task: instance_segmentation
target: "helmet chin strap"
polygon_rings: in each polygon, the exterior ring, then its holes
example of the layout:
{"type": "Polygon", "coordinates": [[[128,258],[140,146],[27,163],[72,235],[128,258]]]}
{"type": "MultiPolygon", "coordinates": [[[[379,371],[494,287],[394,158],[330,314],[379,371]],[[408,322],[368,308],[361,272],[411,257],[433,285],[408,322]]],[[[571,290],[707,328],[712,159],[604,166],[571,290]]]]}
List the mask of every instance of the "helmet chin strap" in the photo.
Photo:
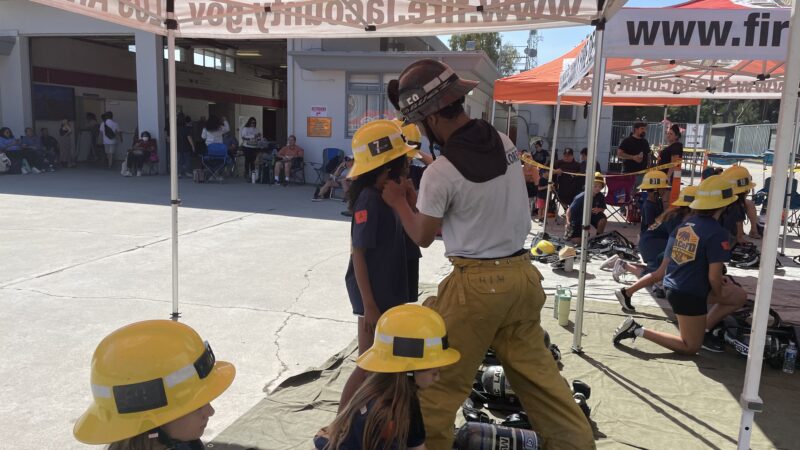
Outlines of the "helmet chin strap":
{"type": "Polygon", "coordinates": [[[440,142],[431,128],[428,124],[427,121],[423,119],[422,124],[429,142],[429,151],[431,155],[434,160],[436,159],[436,155],[434,149],[435,144],[441,147],[445,144],[440,142]]]}

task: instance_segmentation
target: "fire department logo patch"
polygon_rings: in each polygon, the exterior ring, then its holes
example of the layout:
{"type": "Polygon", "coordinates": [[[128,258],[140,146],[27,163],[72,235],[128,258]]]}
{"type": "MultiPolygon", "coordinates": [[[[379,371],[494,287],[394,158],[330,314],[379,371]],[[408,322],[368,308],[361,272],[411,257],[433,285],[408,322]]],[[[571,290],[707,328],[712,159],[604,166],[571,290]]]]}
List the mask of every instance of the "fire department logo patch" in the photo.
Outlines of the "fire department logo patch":
{"type": "Polygon", "coordinates": [[[367,222],[368,215],[367,210],[360,210],[355,212],[354,216],[356,224],[362,224],[366,222],[367,222]]]}
{"type": "Polygon", "coordinates": [[[695,260],[698,248],[699,238],[690,225],[686,225],[678,229],[671,253],[671,257],[679,266],[695,260]]]}

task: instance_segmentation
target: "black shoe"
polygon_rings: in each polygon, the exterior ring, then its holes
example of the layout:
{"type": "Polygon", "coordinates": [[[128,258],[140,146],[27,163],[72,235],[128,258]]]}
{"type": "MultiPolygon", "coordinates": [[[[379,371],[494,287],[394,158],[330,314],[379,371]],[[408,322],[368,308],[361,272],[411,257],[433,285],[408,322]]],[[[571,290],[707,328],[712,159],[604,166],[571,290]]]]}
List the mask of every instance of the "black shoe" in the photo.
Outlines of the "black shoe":
{"type": "Polygon", "coordinates": [[[626,294],[624,288],[615,291],[615,295],[621,307],[624,312],[631,313],[635,312],[635,308],[631,305],[631,297],[626,294]]]}
{"type": "Polygon", "coordinates": [[[724,351],[724,340],[714,332],[721,332],[721,328],[716,330],[706,332],[704,338],[701,348],[707,351],[716,353],[720,353],[724,351]]]}
{"type": "Polygon", "coordinates": [[[342,215],[346,217],[352,217],[353,215],[353,213],[349,211],[345,210],[347,211],[342,211],[341,214],[342,215]]]}
{"type": "Polygon", "coordinates": [[[614,345],[618,345],[621,340],[626,339],[636,339],[635,330],[643,327],[636,322],[631,315],[625,319],[625,321],[615,330],[612,342],[614,345]]]}

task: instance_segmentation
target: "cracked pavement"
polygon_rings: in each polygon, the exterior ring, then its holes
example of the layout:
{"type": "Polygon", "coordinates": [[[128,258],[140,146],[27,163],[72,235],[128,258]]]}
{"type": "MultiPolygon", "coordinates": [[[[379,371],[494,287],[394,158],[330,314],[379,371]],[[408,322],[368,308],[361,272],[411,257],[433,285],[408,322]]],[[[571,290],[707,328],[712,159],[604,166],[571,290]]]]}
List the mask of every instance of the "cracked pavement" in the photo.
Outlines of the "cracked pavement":
{"type": "MultiPolygon", "coordinates": [[[[0,322],[0,338],[4,362],[0,367],[0,439],[18,449],[87,449],[71,436],[72,425],[90,402],[89,365],[94,348],[105,335],[122,325],[140,320],[169,318],[172,306],[169,186],[167,177],[124,178],[104,170],[79,169],[38,176],[5,176],[0,179],[0,322]]],[[[356,329],[343,281],[349,252],[349,220],[339,214],[345,206],[337,201],[310,203],[313,188],[253,185],[234,180],[222,185],[196,184],[182,179],[179,221],[179,284],[181,321],[194,327],[213,347],[217,358],[235,363],[238,376],[229,390],[213,403],[216,409],[204,438],[210,440],[254,405],[283,380],[323,361],[354,339],[356,329]]],[[[448,266],[440,241],[423,253],[421,283],[435,285],[448,266]]]]}

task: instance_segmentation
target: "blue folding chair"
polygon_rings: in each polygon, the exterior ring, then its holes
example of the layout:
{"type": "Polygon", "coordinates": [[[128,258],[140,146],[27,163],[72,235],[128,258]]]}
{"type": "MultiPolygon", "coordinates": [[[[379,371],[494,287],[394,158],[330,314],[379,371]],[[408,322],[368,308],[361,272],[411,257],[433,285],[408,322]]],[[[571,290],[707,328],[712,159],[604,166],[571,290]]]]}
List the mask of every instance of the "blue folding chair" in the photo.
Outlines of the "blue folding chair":
{"type": "Polygon", "coordinates": [[[336,148],[324,148],[322,154],[322,163],[308,163],[315,171],[317,175],[317,179],[316,183],[319,185],[323,185],[326,181],[328,175],[332,174],[340,162],[344,160],[345,153],[343,150],[336,148]]]}
{"type": "Polygon", "coordinates": [[[206,154],[202,156],[201,161],[206,175],[205,179],[209,182],[211,181],[224,182],[224,179],[222,175],[226,167],[235,163],[228,153],[227,146],[221,143],[216,143],[208,145],[206,154]]]}

